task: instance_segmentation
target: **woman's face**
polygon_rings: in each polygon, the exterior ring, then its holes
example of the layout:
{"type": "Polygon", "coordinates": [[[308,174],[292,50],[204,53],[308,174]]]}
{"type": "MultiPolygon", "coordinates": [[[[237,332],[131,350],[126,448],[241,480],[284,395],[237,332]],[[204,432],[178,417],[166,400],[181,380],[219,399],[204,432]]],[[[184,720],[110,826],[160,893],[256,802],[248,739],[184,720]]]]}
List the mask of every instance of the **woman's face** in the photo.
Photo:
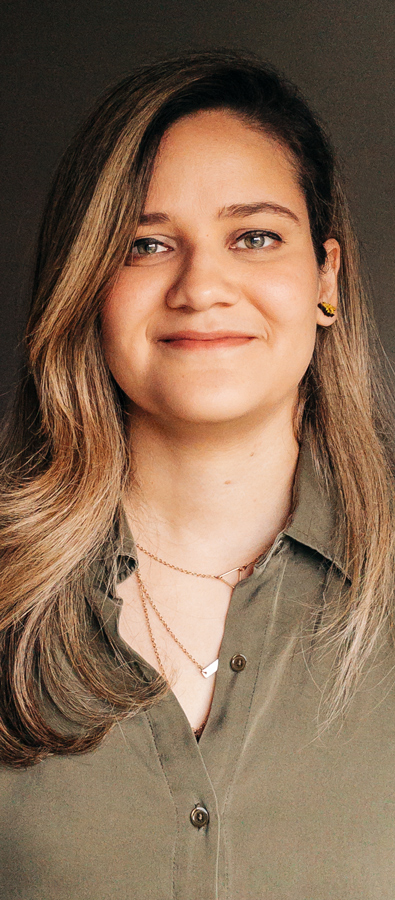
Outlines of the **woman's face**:
{"type": "Polygon", "coordinates": [[[108,294],[102,318],[104,354],[114,378],[131,401],[131,411],[137,407],[158,420],[172,424],[241,422],[280,414],[292,417],[299,383],[308,366],[314,347],[317,323],[324,326],[332,323],[316,305],[323,300],[336,305],[336,281],[340,250],[336,241],[327,241],[328,264],[324,273],[317,268],[305,202],[291,159],[278,143],[226,111],[207,111],[182,119],[169,129],[161,143],[141,222],[127,261],[108,294]]]}

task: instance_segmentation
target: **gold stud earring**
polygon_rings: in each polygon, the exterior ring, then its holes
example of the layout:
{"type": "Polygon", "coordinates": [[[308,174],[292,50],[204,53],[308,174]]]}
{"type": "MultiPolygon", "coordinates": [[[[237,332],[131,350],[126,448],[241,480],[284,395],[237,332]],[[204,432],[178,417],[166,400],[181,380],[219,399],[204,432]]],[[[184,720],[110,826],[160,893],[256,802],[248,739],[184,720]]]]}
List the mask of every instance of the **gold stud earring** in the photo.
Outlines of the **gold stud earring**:
{"type": "Polygon", "coordinates": [[[336,308],[332,305],[328,303],[324,302],[320,302],[317,306],[321,309],[325,316],[332,317],[334,316],[336,312],[336,308]]]}

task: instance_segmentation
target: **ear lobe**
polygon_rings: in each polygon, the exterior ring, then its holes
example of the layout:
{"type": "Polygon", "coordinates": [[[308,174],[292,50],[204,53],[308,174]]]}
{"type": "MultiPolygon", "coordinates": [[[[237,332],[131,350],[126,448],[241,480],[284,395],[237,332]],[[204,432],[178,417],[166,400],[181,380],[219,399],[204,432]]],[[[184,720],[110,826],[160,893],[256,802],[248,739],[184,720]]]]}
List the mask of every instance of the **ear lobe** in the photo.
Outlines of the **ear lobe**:
{"type": "Polygon", "coordinates": [[[326,261],[324,267],[320,270],[319,277],[319,295],[317,307],[317,324],[327,327],[329,325],[333,324],[337,317],[338,293],[338,274],[340,266],[340,247],[338,242],[334,239],[330,239],[323,244],[326,251],[326,261]]]}

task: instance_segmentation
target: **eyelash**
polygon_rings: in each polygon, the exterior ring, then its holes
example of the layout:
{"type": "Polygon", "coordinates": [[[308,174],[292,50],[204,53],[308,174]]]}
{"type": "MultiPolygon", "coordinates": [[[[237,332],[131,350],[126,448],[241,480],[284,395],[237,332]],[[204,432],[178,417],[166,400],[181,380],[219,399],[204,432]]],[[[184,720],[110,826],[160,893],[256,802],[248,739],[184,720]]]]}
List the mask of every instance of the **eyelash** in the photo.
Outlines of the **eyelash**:
{"type": "MultiPolygon", "coordinates": [[[[151,254],[133,254],[133,250],[145,244],[155,244],[157,248],[161,246],[166,247],[165,243],[154,238],[139,238],[134,241],[127,256],[127,263],[134,258],[147,259],[150,255],[154,256],[158,255],[156,252],[151,254]]],[[[270,231],[259,229],[245,231],[243,234],[239,236],[232,246],[234,246],[249,237],[258,237],[269,238],[278,243],[283,243],[282,238],[276,233],[270,231]]],[[[242,249],[259,252],[262,249],[268,249],[267,247],[249,248],[245,247],[242,249]]]]}

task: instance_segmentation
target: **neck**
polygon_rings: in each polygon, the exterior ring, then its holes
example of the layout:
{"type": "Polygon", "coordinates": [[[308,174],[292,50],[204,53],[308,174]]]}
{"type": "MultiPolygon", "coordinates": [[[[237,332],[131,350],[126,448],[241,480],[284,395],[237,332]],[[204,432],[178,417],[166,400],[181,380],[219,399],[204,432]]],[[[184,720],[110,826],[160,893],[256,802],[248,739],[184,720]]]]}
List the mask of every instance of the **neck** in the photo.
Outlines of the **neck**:
{"type": "Polygon", "coordinates": [[[269,548],[279,531],[284,527],[290,511],[294,476],[299,448],[293,433],[291,417],[280,414],[241,433],[240,429],[230,428],[220,433],[202,429],[187,429],[182,432],[164,428],[162,424],[138,410],[133,416],[130,437],[134,476],[125,503],[134,536],[139,543],[168,561],[196,571],[218,572],[244,564],[269,548]]]}

